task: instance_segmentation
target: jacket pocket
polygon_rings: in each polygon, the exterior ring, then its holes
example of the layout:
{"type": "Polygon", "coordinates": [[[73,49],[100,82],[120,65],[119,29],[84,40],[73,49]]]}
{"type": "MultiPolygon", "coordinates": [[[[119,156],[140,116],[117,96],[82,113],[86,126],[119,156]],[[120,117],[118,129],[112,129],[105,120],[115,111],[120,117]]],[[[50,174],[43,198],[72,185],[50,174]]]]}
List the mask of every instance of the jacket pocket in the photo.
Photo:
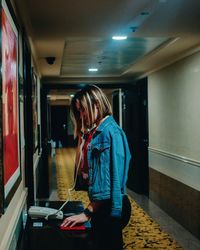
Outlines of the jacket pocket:
{"type": "Polygon", "coordinates": [[[100,153],[109,148],[110,148],[110,143],[108,142],[103,142],[93,145],[93,151],[97,152],[95,153],[100,153]]]}

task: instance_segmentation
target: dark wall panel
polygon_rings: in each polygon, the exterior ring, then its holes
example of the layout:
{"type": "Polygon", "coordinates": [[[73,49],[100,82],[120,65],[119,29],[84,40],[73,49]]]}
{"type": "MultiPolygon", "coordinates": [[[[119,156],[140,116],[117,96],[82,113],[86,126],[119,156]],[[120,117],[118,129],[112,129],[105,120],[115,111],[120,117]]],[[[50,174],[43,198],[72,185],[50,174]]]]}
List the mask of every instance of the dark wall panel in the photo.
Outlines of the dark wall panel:
{"type": "Polygon", "coordinates": [[[181,224],[193,234],[200,239],[200,192],[180,182],[157,171],[151,168],[149,168],[150,193],[149,194],[150,199],[154,202],[165,211],[172,217],[181,224]]]}

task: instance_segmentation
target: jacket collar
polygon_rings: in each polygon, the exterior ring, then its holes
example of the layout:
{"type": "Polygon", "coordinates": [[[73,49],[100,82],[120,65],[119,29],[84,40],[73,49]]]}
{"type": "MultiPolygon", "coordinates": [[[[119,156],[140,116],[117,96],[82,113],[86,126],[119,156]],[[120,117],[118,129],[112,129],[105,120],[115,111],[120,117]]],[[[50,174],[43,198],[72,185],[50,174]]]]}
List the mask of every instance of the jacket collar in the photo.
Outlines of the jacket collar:
{"type": "Polygon", "coordinates": [[[111,115],[107,117],[99,126],[96,131],[100,132],[111,123],[115,120],[114,119],[112,115],[111,115]]]}

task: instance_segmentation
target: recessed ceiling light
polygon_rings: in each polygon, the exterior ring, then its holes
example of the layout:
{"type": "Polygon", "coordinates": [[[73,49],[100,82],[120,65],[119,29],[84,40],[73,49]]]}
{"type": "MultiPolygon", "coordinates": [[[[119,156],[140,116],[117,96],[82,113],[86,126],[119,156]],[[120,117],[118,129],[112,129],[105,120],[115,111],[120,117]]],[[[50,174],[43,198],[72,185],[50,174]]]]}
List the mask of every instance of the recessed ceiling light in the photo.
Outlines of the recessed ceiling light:
{"type": "Polygon", "coordinates": [[[133,31],[131,32],[137,32],[135,31],[139,28],[136,26],[132,26],[129,28],[133,31]]]}
{"type": "Polygon", "coordinates": [[[115,40],[126,40],[127,38],[127,36],[113,36],[112,39],[115,40]]]}
{"type": "Polygon", "coordinates": [[[150,13],[148,11],[144,11],[139,14],[143,16],[148,16],[150,13]]]}
{"type": "Polygon", "coordinates": [[[88,71],[93,72],[97,72],[99,70],[96,68],[89,68],[88,71]]]}

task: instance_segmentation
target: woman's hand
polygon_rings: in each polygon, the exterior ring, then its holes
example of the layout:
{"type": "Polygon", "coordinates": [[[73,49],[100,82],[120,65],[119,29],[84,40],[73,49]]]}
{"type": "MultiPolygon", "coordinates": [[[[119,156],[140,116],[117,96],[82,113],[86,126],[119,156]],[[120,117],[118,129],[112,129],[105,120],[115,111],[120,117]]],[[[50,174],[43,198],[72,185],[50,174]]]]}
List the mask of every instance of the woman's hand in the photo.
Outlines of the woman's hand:
{"type": "Polygon", "coordinates": [[[68,226],[72,227],[77,224],[82,224],[90,219],[83,213],[80,214],[71,216],[66,218],[61,225],[62,226],[66,227],[68,226]]]}

